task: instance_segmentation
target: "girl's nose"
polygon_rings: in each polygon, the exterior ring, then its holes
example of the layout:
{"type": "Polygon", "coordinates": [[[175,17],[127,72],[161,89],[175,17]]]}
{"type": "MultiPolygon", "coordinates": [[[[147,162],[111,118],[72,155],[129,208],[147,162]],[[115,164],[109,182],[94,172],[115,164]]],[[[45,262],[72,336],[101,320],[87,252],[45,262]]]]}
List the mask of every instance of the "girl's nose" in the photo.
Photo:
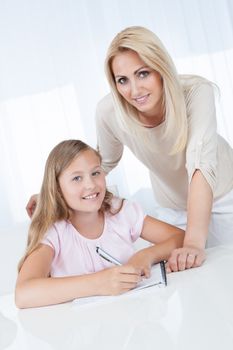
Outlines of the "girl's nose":
{"type": "Polygon", "coordinates": [[[90,189],[94,188],[95,187],[95,183],[93,178],[90,176],[88,176],[85,180],[85,188],[90,189]]]}

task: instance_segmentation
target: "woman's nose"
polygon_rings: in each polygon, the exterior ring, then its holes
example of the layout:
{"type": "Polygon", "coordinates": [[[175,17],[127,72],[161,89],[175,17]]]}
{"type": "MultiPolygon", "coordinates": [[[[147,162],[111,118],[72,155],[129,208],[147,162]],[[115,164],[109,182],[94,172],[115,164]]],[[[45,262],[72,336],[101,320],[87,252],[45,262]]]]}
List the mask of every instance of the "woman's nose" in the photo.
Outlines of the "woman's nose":
{"type": "Polygon", "coordinates": [[[139,83],[138,81],[134,80],[132,80],[131,83],[131,96],[133,97],[137,97],[139,93],[140,88],[139,83]]]}

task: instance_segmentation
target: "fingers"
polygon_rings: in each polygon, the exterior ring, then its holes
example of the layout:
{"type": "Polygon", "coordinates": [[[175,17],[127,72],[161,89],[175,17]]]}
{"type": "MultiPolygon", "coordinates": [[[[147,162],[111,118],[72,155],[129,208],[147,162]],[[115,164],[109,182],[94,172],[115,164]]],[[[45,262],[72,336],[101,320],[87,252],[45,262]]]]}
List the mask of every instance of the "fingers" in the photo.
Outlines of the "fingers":
{"type": "Polygon", "coordinates": [[[205,253],[202,255],[200,255],[196,256],[194,263],[194,266],[192,267],[198,267],[202,265],[202,264],[205,260],[205,253]]]}
{"type": "Polygon", "coordinates": [[[28,203],[27,207],[26,208],[27,213],[30,218],[31,218],[34,212],[36,206],[35,202],[34,204],[28,203]]]}
{"type": "Polygon", "coordinates": [[[115,295],[123,293],[135,288],[142,278],[141,275],[140,270],[135,268],[135,267],[128,265],[124,265],[115,267],[111,268],[106,270],[108,270],[110,274],[110,278],[108,278],[108,286],[109,292],[111,295],[115,295]]]}
{"type": "Polygon", "coordinates": [[[170,267],[168,262],[167,262],[165,267],[166,269],[166,273],[171,273],[172,271],[170,267]]]}
{"type": "Polygon", "coordinates": [[[35,210],[37,202],[37,195],[32,195],[27,204],[26,209],[28,216],[31,218],[35,210]]]}
{"type": "Polygon", "coordinates": [[[130,287],[133,288],[135,287],[137,283],[141,281],[141,273],[140,269],[133,267],[135,266],[127,265],[123,265],[114,269],[118,270],[119,276],[117,276],[117,280],[118,279],[120,283],[124,283],[126,285],[127,283],[135,286],[130,287]]]}
{"type": "Polygon", "coordinates": [[[151,275],[151,267],[150,266],[145,268],[144,269],[142,275],[143,275],[147,278],[149,278],[151,275]]]}
{"type": "Polygon", "coordinates": [[[139,282],[141,282],[144,277],[148,278],[149,276],[150,278],[150,272],[151,268],[150,266],[146,266],[142,268],[136,267],[130,264],[125,265],[113,267],[106,270],[109,272],[108,285],[108,290],[109,294],[114,295],[124,293],[136,287],[139,282]]]}
{"type": "Polygon", "coordinates": [[[141,272],[139,268],[137,268],[134,266],[130,264],[126,264],[124,265],[123,265],[119,267],[118,268],[121,273],[130,274],[140,275],[140,271],[141,272]]]}
{"type": "Polygon", "coordinates": [[[172,253],[168,261],[167,267],[166,268],[167,272],[172,272],[183,271],[183,270],[201,266],[201,265],[205,259],[205,253],[203,249],[200,249],[188,247],[182,247],[184,248],[175,249],[172,253]]]}
{"type": "Polygon", "coordinates": [[[190,269],[188,268],[194,267],[196,256],[197,255],[192,254],[188,254],[186,258],[186,261],[185,268],[190,269]]]}
{"type": "Polygon", "coordinates": [[[138,282],[136,283],[122,282],[121,285],[121,287],[119,291],[119,294],[129,291],[135,288],[136,288],[138,282]]]}
{"type": "Polygon", "coordinates": [[[135,284],[135,285],[139,282],[141,281],[141,276],[140,274],[126,273],[121,273],[120,278],[120,282],[122,283],[126,283],[135,284]]]}
{"type": "Polygon", "coordinates": [[[128,260],[127,265],[129,265],[133,266],[139,270],[141,275],[147,278],[151,276],[150,275],[151,266],[153,263],[153,258],[152,260],[149,254],[148,254],[146,249],[143,249],[137,252],[128,260]]]}

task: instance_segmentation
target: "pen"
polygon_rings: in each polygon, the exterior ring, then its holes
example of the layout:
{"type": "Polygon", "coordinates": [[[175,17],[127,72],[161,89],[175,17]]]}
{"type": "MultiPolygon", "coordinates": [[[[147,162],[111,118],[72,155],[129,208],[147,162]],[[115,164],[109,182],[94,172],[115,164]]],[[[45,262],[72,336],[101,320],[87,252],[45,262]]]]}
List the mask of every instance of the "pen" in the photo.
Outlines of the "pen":
{"type": "Polygon", "coordinates": [[[119,266],[122,265],[119,261],[103,250],[103,249],[98,246],[96,248],[96,252],[104,259],[107,261],[108,261],[114,264],[119,266]]]}

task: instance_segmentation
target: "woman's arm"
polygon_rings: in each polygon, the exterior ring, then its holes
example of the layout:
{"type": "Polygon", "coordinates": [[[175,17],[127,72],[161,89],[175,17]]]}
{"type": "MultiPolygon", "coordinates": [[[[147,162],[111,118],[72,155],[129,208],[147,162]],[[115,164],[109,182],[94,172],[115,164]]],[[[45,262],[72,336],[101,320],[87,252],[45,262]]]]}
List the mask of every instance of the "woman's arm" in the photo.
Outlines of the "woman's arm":
{"type": "Polygon", "coordinates": [[[168,260],[169,257],[172,251],[177,248],[182,246],[184,237],[184,231],[176,227],[161,221],[147,215],[144,221],[141,236],[144,239],[154,244],[147,248],[145,248],[134,254],[132,258],[129,259],[128,263],[134,266],[135,268],[140,269],[141,273],[149,277],[151,267],[153,264],[163,260],[168,260]]]}
{"type": "Polygon", "coordinates": [[[200,249],[204,249],[206,242],[208,233],[208,229],[210,220],[213,201],[213,196],[212,191],[209,185],[200,170],[196,170],[193,176],[190,186],[187,209],[188,209],[187,224],[186,233],[184,242],[184,246],[192,246],[196,247],[200,249]]]}
{"type": "Polygon", "coordinates": [[[192,178],[189,191],[187,207],[187,225],[183,248],[177,249],[173,252],[169,260],[169,266],[174,271],[183,270],[187,268],[196,267],[200,266],[205,259],[205,246],[207,238],[213,200],[213,196],[212,191],[209,185],[200,170],[196,170],[192,178]]]}
{"type": "Polygon", "coordinates": [[[103,270],[99,272],[95,273],[77,276],[54,278],[49,278],[49,273],[54,253],[51,247],[42,244],[37,250],[27,257],[19,273],[16,285],[15,294],[15,299],[16,305],[20,308],[38,307],[65,302],[72,300],[79,297],[95,295],[116,295],[127,291],[135,287],[140,280],[140,272],[133,267],[126,265],[103,270]]]}
{"type": "Polygon", "coordinates": [[[172,253],[168,263],[173,271],[183,270],[187,268],[200,266],[205,259],[205,252],[204,250],[207,237],[210,218],[213,200],[213,191],[217,184],[218,178],[218,162],[217,157],[218,141],[216,117],[214,87],[210,82],[200,81],[200,84],[194,84],[192,88],[186,97],[186,104],[188,120],[188,138],[186,150],[186,167],[190,184],[187,199],[187,223],[185,239],[183,248],[176,250],[172,253]]]}

